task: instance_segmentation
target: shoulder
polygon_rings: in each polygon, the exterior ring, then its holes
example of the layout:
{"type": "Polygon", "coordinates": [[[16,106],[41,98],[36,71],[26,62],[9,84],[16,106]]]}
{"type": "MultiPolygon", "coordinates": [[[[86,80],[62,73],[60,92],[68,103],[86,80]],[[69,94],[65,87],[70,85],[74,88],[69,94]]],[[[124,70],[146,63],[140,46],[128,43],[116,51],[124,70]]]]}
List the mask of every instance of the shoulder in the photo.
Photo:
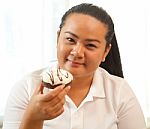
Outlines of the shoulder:
{"type": "Polygon", "coordinates": [[[10,95],[13,96],[13,95],[18,96],[18,98],[25,96],[28,97],[26,96],[30,97],[32,94],[35,87],[41,83],[41,77],[40,75],[45,68],[44,68],[37,70],[29,73],[21,77],[22,78],[15,82],[15,83],[12,87],[11,92],[10,90],[10,95]]]}
{"type": "Polygon", "coordinates": [[[97,70],[98,74],[100,74],[102,79],[101,79],[103,82],[103,87],[104,85],[105,92],[107,96],[116,97],[116,99],[121,99],[123,98],[127,100],[132,98],[136,96],[134,94],[132,90],[132,89],[127,81],[123,78],[113,75],[109,74],[106,70],[102,68],[98,68],[97,70]]]}
{"type": "Polygon", "coordinates": [[[51,68],[56,67],[57,63],[58,62],[53,62],[51,63],[47,66],[44,67],[40,69],[35,70],[29,73],[24,76],[23,77],[19,82],[26,83],[26,85],[29,85],[27,86],[31,85],[32,85],[32,86],[37,84],[38,83],[42,81],[42,75],[43,71],[47,70],[48,69],[53,69],[51,68]]]}
{"type": "Polygon", "coordinates": [[[131,123],[135,122],[137,126],[136,127],[138,128],[142,128],[144,129],[145,125],[144,121],[144,117],[139,103],[137,98],[134,93],[132,89],[126,80],[123,78],[118,77],[110,74],[105,70],[101,68],[98,69],[98,70],[101,75],[102,75],[105,93],[106,97],[106,101],[105,101],[107,106],[114,110],[114,111],[117,116],[117,118],[119,122],[118,126],[122,126],[122,125],[130,128],[134,128],[135,127],[135,125],[126,123],[125,119],[126,120],[131,121],[131,123]],[[137,118],[141,118],[140,121],[138,120],[137,119],[137,118]],[[132,127],[133,125],[134,127],[132,127]],[[140,123],[137,123],[138,122],[140,123]]]}
{"type": "Polygon", "coordinates": [[[51,68],[56,67],[57,63],[58,62],[53,62],[49,64],[48,65],[48,66],[43,67],[43,68],[35,70],[23,76],[20,80],[16,82],[12,89],[12,91],[18,92],[17,91],[20,93],[22,92],[22,94],[28,94],[29,97],[32,95],[33,91],[34,90],[36,86],[40,85],[42,80],[42,76],[41,76],[43,71],[45,71],[47,69],[53,69],[51,68]]]}
{"type": "Polygon", "coordinates": [[[110,83],[114,85],[119,85],[125,83],[127,84],[127,81],[123,78],[113,75],[109,73],[104,69],[100,67],[95,71],[99,74],[100,74],[103,79],[103,81],[108,82],[106,83],[110,83]]]}

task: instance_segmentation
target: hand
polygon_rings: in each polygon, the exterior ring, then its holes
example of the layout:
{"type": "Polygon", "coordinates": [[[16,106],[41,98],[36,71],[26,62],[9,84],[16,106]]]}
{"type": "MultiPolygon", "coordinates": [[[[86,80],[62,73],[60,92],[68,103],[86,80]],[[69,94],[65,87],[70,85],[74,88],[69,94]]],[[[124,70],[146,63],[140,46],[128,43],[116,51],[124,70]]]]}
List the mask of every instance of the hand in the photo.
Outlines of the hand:
{"type": "Polygon", "coordinates": [[[50,120],[55,118],[64,112],[64,108],[63,106],[65,102],[65,96],[68,92],[70,88],[70,86],[65,87],[65,86],[62,85],[57,87],[53,90],[48,92],[47,94],[43,94],[43,88],[45,88],[41,85],[36,88],[34,93],[33,96],[32,96],[26,111],[25,114],[27,118],[33,121],[39,121],[50,120]]]}

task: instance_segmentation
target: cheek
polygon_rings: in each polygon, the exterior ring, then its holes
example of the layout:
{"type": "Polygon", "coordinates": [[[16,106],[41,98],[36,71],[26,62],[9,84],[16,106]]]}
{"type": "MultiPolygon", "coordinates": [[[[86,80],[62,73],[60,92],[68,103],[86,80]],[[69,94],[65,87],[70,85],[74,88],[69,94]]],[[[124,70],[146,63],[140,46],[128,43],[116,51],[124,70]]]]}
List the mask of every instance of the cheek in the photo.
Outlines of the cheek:
{"type": "Polygon", "coordinates": [[[64,53],[63,46],[62,45],[58,45],[57,48],[57,54],[58,60],[61,59],[64,54],[62,53],[64,53]]]}
{"type": "Polygon", "coordinates": [[[63,47],[59,45],[57,47],[57,60],[58,58],[59,67],[63,67],[64,63],[64,54],[65,56],[64,52],[63,47]]]}
{"type": "Polygon", "coordinates": [[[99,67],[100,64],[103,58],[102,54],[96,53],[94,54],[93,54],[88,58],[90,58],[90,62],[89,60],[91,66],[95,67],[99,67]]]}
{"type": "Polygon", "coordinates": [[[58,45],[57,50],[57,54],[58,60],[65,60],[69,53],[69,51],[65,45],[59,44],[58,45]]]}

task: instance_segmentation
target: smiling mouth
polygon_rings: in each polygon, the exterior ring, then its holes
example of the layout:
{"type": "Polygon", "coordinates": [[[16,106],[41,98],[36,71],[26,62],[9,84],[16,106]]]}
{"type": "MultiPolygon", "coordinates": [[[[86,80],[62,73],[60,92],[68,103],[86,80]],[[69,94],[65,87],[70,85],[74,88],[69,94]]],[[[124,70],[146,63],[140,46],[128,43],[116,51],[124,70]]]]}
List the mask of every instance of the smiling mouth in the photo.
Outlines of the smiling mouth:
{"type": "Polygon", "coordinates": [[[80,62],[67,59],[67,60],[71,65],[76,66],[85,65],[85,63],[80,62]]]}

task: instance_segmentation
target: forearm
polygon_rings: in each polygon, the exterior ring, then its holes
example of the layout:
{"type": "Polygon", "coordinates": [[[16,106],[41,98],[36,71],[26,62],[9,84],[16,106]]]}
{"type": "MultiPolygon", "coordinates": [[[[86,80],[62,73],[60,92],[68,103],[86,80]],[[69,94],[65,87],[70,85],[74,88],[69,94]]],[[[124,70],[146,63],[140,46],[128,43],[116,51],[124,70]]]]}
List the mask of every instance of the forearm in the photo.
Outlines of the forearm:
{"type": "Polygon", "coordinates": [[[39,119],[35,119],[36,117],[35,118],[33,114],[32,113],[32,109],[31,111],[28,107],[27,110],[25,112],[21,122],[20,127],[19,129],[42,129],[43,127],[43,121],[45,120],[39,119]]]}
{"type": "Polygon", "coordinates": [[[31,120],[27,118],[23,118],[23,120],[22,121],[19,129],[42,129],[43,127],[43,121],[31,121],[31,120]]]}

